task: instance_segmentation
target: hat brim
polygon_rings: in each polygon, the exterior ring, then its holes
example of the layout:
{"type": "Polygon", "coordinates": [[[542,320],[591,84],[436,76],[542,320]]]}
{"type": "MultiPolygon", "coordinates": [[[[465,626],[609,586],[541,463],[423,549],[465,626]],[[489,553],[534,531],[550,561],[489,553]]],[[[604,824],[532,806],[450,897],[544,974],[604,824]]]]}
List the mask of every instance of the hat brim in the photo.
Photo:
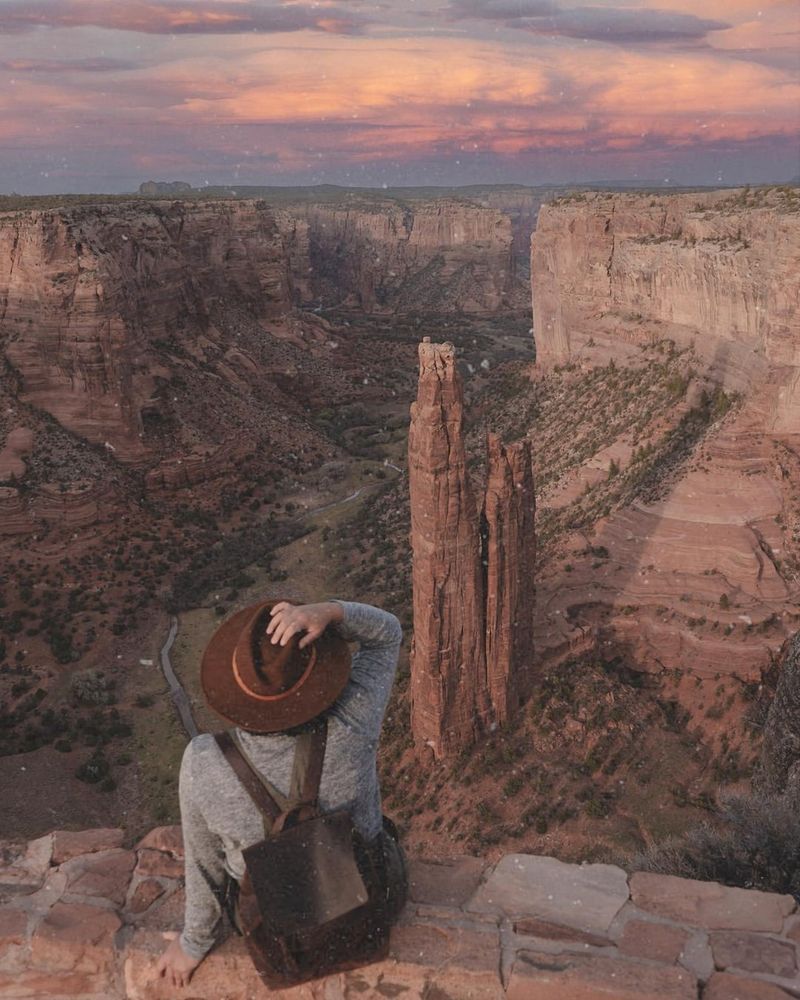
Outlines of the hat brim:
{"type": "MultiPolygon", "coordinates": [[[[294,727],[310,720],[332,705],[344,689],[350,674],[350,650],[345,640],[326,631],[312,643],[316,656],[313,667],[294,688],[268,702],[253,697],[240,687],[233,672],[233,653],[247,619],[251,617],[256,607],[271,607],[279,601],[272,599],[237,611],[221,624],[212,636],[204,652],[201,663],[201,685],[209,707],[224,719],[245,730],[255,733],[273,733],[294,727]]],[[[298,642],[300,636],[293,636],[290,642],[298,642]]]]}

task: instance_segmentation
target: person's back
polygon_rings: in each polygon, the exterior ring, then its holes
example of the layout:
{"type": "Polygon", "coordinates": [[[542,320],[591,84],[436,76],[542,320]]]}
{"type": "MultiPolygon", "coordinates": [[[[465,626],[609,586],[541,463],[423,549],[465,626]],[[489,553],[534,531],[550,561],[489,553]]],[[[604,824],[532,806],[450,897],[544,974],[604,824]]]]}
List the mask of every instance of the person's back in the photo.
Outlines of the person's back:
{"type": "MultiPolygon", "coordinates": [[[[380,731],[395,672],[403,633],[396,616],[370,605],[334,600],[322,604],[293,606],[285,602],[275,605],[267,631],[273,644],[287,645],[295,634],[306,633],[297,645],[302,648],[322,634],[327,626],[343,640],[359,642],[343,691],[322,713],[328,720],[328,735],[319,793],[321,811],[348,810],[359,833],[369,843],[381,835],[382,817],[376,766],[376,755],[380,731]]],[[[245,870],[242,850],[263,839],[266,830],[262,816],[220,752],[212,734],[204,734],[191,741],[184,754],[180,778],[181,813],[186,857],[186,907],[184,929],[159,962],[159,971],[178,985],[186,985],[195,967],[214,944],[228,879],[242,880],[245,870]]],[[[271,732],[254,732],[252,723],[247,730],[239,725],[234,732],[240,750],[269,784],[285,797],[289,792],[297,734],[305,724],[271,732]]]]}

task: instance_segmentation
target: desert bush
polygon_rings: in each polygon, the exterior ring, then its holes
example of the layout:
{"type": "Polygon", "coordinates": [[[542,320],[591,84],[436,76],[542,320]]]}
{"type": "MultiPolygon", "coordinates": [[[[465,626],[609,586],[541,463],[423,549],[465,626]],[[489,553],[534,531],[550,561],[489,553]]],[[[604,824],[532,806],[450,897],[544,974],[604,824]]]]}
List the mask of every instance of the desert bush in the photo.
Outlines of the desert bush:
{"type": "Polygon", "coordinates": [[[110,768],[107,760],[100,749],[94,752],[90,758],[77,768],[75,774],[78,779],[87,783],[94,784],[103,781],[109,777],[110,768]]]}
{"type": "Polygon", "coordinates": [[[800,899],[800,794],[795,792],[782,796],[756,793],[723,795],[714,809],[715,818],[690,830],[682,837],[670,838],[650,849],[629,858],[630,870],[643,870],[723,883],[727,885],[790,894],[800,899]]]}
{"type": "Polygon", "coordinates": [[[106,677],[102,672],[94,670],[77,673],[71,678],[70,688],[73,701],[79,704],[92,705],[109,705],[116,702],[115,681],[106,677]]]}

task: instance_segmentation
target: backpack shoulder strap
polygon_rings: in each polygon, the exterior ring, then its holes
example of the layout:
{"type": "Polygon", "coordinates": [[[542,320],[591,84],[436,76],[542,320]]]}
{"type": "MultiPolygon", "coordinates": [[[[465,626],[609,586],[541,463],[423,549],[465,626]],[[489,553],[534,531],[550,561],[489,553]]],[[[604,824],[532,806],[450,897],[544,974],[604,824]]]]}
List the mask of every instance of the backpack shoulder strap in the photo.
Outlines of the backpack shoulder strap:
{"type": "Polygon", "coordinates": [[[318,727],[307,733],[303,733],[296,737],[295,751],[289,797],[293,803],[316,807],[321,779],[327,740],[327,719],[324,719],[318,727]]]}
{"type": "Polygon", "coordinates": [[[226,731],[213,736],[221,752],[260,812],[272,823],[282,814],[283,810],[264,784],[263,780],[243,754],[230,732],[226,731]]]}

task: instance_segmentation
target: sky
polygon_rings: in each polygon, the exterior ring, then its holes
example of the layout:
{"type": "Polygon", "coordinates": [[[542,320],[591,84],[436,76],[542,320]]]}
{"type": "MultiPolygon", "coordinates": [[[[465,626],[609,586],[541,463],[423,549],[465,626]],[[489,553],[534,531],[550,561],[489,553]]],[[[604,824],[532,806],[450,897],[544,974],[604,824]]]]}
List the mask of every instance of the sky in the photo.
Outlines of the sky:
{"type": "Polygon", "coordinates": [[[337,184],[369,187],[490,183],[553,184],[599,181],[725,185],[782,181],[800,174],[800,3],[794,0],[372,0],[196,0],[0,0],[0,193],[130,192],[147,180],[183,180],[195,185],[337,184]]]}

